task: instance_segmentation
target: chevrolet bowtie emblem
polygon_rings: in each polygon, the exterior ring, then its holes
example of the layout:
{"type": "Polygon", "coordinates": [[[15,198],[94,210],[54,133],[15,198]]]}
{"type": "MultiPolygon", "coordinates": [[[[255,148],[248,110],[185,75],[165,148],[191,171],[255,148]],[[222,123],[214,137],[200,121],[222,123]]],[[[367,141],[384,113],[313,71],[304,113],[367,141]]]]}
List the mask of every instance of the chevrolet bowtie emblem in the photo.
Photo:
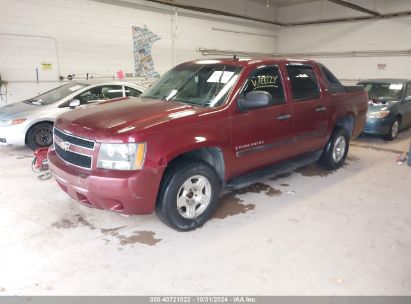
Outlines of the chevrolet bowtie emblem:
{"type": "Polygon", "coordinates": [[[66,151],[69,150],[70,146],[70,143],[65,141],[60,143],[62,144],[60,145],[62,149],[66,151]]]}
{"type": "Polygon", "coordinates": [[[69,142],[60,140],[61,139],[58,139],[54,142],[64,150],[66,151],[69,150],[71,144],[69,142]]]}

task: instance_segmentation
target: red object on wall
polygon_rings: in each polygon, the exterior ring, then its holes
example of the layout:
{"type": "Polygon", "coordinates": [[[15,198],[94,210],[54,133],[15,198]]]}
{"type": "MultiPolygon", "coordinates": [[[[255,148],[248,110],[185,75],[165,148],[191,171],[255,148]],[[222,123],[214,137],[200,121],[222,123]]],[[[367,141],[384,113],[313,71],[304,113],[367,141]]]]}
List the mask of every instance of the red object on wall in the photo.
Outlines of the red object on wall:
{"type": "Polygon", "coordinates": [[[117,77],[121,80],[125,78],[124,75],[123,71],[121,70],[117,72],[117,77]]]}

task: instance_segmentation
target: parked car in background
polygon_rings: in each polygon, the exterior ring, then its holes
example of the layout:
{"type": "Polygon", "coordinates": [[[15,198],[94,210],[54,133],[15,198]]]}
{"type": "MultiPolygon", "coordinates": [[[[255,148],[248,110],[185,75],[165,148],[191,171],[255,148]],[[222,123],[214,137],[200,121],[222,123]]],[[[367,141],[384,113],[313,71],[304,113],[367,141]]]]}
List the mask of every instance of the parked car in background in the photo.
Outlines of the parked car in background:
{"type": "Polygon", "coordinates": [[[363,86],[365,91],[368,92],[369,102],[366,125],[363,131],[366,134],[382,135],[387,140],[392,140],[396,138],[400,130],[404,129],[411,126],[411,80],[399,79],[373,79],[371,80],[364,80],[358,83],[363,86]]]}
{"type": "Polygon", "coordinates": [[[126,214],[146,214],[155,210],[161,220],[174,229],[185,231],[199,227],[211,216],[218,204],[222,188],[228,185],[236,185],[239,177],[273,165],[290,167],[290,162],[309,157],[310,162],[320,159],[322,165],[332,171],[342,166],[347,156],[350,139],[358,135],[364,127],[368,99],[361,86],[344,87],[325,66],[309,60],[253,59],[234,59],[201,60],[182,64],[169,71],[139,97],[117,102],[110,102],[72,111],[59,116],[55,124],[55,141],[48,154],[50,169],[62,189],[75,199],[88,206],[126,214]]]}
{"type": "Polygon", "coordinates": [[[30,148],[34,150],[41,147],[47,147],[51,145],[53,140],[52,132],[54,122],[57,116],[63,113],[79,106],[91,104],[100,101],[123,97],[137,97],[144,91],[144,87],[133,83],[120,81],[110,81],[87,80],[83,81],[74,81],[51,90],[30,99],[4,106],[0,108],[0,145],[10,145],[23,146],[27,144],[30,148]]]}

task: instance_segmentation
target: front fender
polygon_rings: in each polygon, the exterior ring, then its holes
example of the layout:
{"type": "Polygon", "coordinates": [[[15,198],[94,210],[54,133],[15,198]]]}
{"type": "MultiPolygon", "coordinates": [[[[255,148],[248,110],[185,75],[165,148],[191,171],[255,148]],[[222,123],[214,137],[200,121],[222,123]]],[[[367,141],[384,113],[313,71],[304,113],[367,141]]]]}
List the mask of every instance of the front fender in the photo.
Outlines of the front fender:
{"type": "Polygon", "coordinates": [[[230,150],[230,137],[229,126],[224,120],[216,122],[212,128],[203,126],[170,129],[164,132],[150,135],[147,141],[147,157],[146,161],[148,166],[165,166],[174,159],[185,154],[201,149],[216,147],[220,149],[223,154],[224,159],[229,159],[228,155],[230,150]]]}
{"type": "Polygon", "coordinates": [[[59,115],[68,111],[70,109],[66,108],[52,108],[54,109],[47,110],[33,114],[28,119],[28,125],[27,123],[25,132],[27,133],[30,128],[34,125],[43,122],[49,122],[54,123],[56,119],[59,115]]]}

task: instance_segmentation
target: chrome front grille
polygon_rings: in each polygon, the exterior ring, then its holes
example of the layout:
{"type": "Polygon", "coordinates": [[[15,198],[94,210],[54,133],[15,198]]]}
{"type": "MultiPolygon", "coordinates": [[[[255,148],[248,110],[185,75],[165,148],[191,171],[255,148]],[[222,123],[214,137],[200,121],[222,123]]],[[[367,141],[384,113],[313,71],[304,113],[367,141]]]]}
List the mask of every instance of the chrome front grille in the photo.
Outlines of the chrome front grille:
{"type": "Polygon", "coordinates": [[[93,141],[78,137],[64,133],[59,130],[55,128],[54,129],[54,135],[58,137],[62,140],[70,143],[84,148],[93,150],[95,145],[95,142],[93,141]]]}
{"type": "Polygon", "coordinates": [[[56,153],[61,159],[70,164],[82,168],[87,169],[91,169],[93,161],[93,156],[79,152],[77,146],[84,150],[93,150],[95,146],[95,142],[90,140],[70,135],[59,130],[54,127],[54,145],[56,153]],[[75,148],[73,152],[73,147],[75,148]]]}

